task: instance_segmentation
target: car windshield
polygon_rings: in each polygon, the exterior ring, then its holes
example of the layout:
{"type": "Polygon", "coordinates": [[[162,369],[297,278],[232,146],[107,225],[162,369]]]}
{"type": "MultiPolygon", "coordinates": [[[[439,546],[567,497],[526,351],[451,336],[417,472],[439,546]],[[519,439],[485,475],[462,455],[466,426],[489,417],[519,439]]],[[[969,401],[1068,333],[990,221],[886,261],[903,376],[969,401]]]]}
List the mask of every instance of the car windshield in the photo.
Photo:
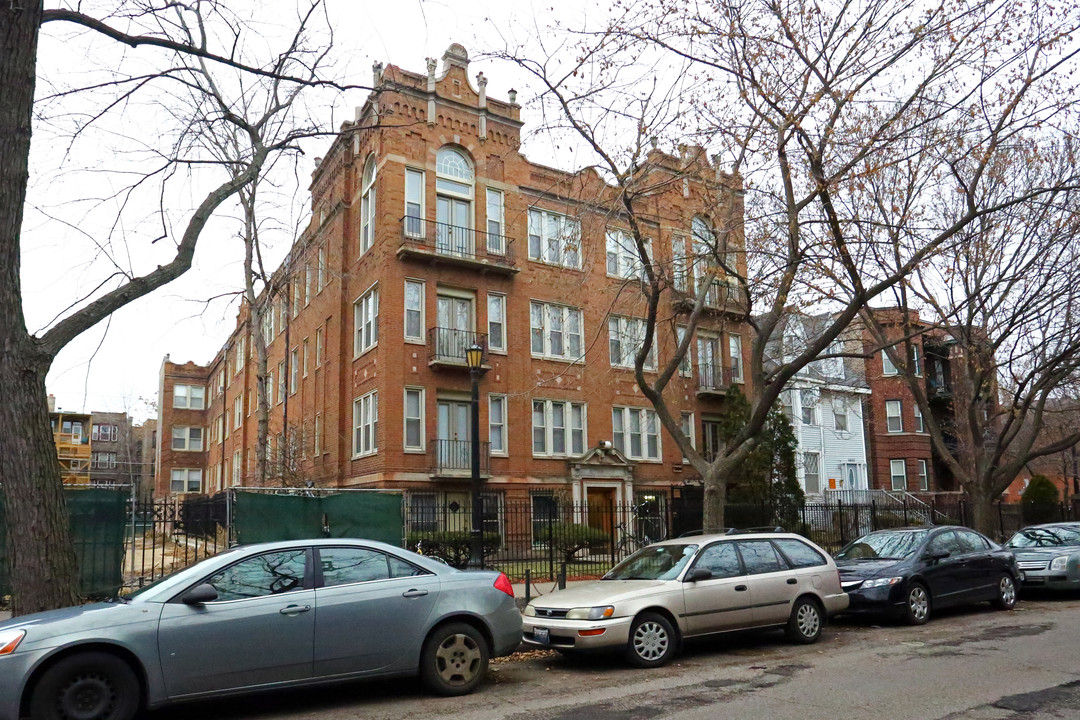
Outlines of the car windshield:
{"type": "Polygon", "coordinates": [[[700,546],[696,544],[669,544],[649,546],[635,553],[604,575],[602,580],[672,580],[677,577],[700,546]]]}
{"type": "Polygon", "coordinates": [[[1006,547],[1017,548],[1050,547],[1080,545],[1080,530],[1063,527],[1044,528],[1033,527],[1023,529],[1018,532],[1006,543],[1006,547]]]}
{"type": "Polygon", "coordinates": [[[900,560],[911,556],[923,542],[927,534],[925,530],[917,531],[889,532],[876,532],[862,537],[842,549],[835,557],[840,560],[879,559],[889,559],[900,560]]]}

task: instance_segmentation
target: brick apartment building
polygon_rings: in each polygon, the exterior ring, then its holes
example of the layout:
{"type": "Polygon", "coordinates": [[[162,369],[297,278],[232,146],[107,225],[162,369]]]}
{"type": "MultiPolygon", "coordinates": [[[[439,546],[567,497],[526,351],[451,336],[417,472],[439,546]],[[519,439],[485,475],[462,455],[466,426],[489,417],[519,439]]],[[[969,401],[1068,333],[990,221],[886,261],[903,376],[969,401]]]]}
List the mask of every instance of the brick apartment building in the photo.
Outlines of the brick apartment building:
{"type": "MultiPolygon", "coordinates": [[[[555,494],[579,503],[628,503],[667,496],[672,486],[697,479],[635,383],[631,365],[645,303],[634,285],[639,268],[623,234],[628,227],[610,190],[593,171],[570,173],[531,163],[518,151],[522,125],[514,91],[507,102],[488,98],[482,72],[471,82],[464,48],[453,44],[444,55],[441,71],[431,59],[426,74],[375,65],[375,92],[319,161],[311,183],[313,218],[254,310],[242,306],[232,335],[209,365],[162,363],[158,405],[157,494],[212,493],[227,487],[255,484],[256,366],[250,323],[259,322],[268,341],[271,405],[268,485],[404,489],[413,507],[467,503],[470,465],[470,381],[463,350],[476,341],[486,349],[480,386],[481,466],[489,499],[545,502],[555,494]]],[[[661,311],[657,367],[674,348],[687,294],[708,284],[709,300],[691,354],[666,391],[668,399],[706,452],[718,441],[718,428],[709,418],[721,408],[729,385],[742,383],[750,330],[723,309],[736,309],[730,285],[706,277],[696,252],[720,216],[742,218],[737,183],[691,148],[675,156],[652,150],[647,170],[658,188],[639,208],[647,224],[654,262],[674,269],[674,286],[661,311]],[[715,215],[717,194],[735,204],[715,215]]],[[[722,248],[741,265],[746,262],[738,247],[722,248]]]]}
{"type": "MultiPolygon", "coordinates": [[[[961,489],[935,449],[919,408],[907,383],[885,352],[867,331],[865,343],[867,380],[871,390],[867,415],[867,430],[874,487],[878,489],[914,492],[957,492],[961,489]]],[[[941,329],[932,329],[921,323],[918,314],[911,310],[909,317],[912,353],[909,359],[924,382],[923,386],[932,410],[949,443],[957,442],[954,418],[958,404],[964,404],[953,389],[957,386],[952,371],[954,345],[941,329]]],[[[890,341],[900,343],[905,334],[902,311],[896,309],[875,311],[890,341]]],[[[902,354],[902,344],[896,346],[902,354]]]]}

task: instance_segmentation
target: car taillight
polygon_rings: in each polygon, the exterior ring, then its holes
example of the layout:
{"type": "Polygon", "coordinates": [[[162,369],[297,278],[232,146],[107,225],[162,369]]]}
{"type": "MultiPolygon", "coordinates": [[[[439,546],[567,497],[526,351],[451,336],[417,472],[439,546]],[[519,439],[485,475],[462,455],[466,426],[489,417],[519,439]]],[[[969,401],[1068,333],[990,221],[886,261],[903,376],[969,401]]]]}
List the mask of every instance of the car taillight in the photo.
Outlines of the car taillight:
{"type": "Polygon", "coordinates": [[[500,573],[494,583],[494,588],[501,591],[514,598],[514,591],[510,582],[505,573],[500,573]]]}

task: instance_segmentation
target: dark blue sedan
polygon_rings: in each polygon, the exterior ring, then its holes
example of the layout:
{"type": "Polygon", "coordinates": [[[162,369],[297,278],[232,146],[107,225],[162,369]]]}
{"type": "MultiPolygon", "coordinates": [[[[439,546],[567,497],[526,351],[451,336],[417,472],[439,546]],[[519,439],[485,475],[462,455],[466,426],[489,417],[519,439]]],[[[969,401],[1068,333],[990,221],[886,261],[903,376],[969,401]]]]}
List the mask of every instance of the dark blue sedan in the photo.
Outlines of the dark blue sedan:
{"type": "Polygon", "coordinates": [[[1022,577],[1013,554],[974,530],[960,527],[920,527],[877,531],[859,538],[842,549],[835,557],[842,584],[850,599],[847,613],[875,613],[901,618],[911,624],[924,624],[934,611],[948,606],[987,601],[1004,610],[1012,609],[1017,599],[1017,586],[1022,577]]]}

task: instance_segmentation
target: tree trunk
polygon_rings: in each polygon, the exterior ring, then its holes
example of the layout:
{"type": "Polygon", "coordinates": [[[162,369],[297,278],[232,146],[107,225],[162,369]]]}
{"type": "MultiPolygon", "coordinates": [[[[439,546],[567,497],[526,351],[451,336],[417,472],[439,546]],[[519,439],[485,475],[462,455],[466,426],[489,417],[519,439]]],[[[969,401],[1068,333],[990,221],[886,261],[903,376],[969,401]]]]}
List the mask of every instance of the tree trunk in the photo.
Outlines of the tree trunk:
{"type": "Polygon", "coordinates": [[[726,479],[715,466],[710,466],[707,472],[703,474],[704,495],[703,504],[703,532],[712,533],[723,531],[724,523],[726,496],[726,479]]]}
{"type": "Polygon", "coordinates": [[[18,430],[0,434],[0,478],[3,488],[9,575],[12,587],[12,613],[18,615],[78,604],[78,571],[71,538],[54,438],[51,432],[44,380],[48,365],[33,367],[34,359],[28,354],[11,353],[6,346],[0,358],[0,393],[6,400],[0,404],[0,421],[3,427],[18,430]]]}
{"type": "Polygon", "coordinates": [[[994,500],[997,495],[975,485],[968,494],[968,501],[971,505],[970,514],[972,528],[995,540],[999,540],[1001,531],[998,512],[994,506],[994,500]]]}
{"type": "Polygon", "coordinates": [[[0,483],[3,487],[9,576],[12,587],[12,612],[17,615],[75,604],[77,600],[78,575],[64,500],[56,451],[50,428],[44,378],[52,361],[26,331],[20,292],[20,234],[27,189],[33,101],[36,75],[36,56],[42,4],[35,0],[0,4],[0,159],[0,283],[0,421],[7,432],[0,434],[0,483]]]}

